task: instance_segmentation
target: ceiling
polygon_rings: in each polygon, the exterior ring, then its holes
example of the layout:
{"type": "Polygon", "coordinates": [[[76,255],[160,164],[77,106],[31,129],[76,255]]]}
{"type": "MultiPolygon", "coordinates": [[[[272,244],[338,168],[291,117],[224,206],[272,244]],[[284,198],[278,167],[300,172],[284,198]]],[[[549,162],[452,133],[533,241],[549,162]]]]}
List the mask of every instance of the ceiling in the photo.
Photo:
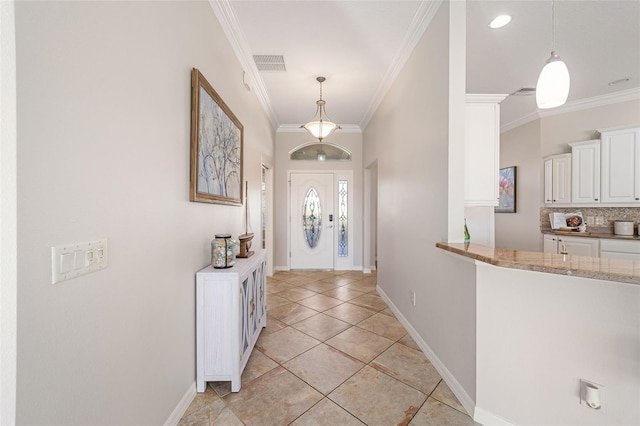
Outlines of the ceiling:
{"type": "MultiPolygon", "coordinates": [[[[320,88],[315,79],[319,74],[327,78],[322,91],[328,117],[345,128],[364,128],[426,28],[440,3],[431,1],[396,0],[392,1],[372,0],[268,1],[209,0],[247,74],[245,80],[261,101],[276,129],[296,128],[313,118],[320,88]],[[258,71],[252,55],[282,55],[287,71],[258,71]]],[[[571,88],[567,105],[584,103],[585,99],[602,99],[615,92],[619,96],[640,98],[640,0],[612,1],[555,0],[556,51],[568,66],[571,77],[571,88]],[[614,85],[608,83],[627,77],[629,81],[614,85]]],[[[524,87],[533,88],[545,60],[549,57],[552,43],[551,18],[551,1],[498,1],[468,0],[467,5],[467,93],[513,93],[524,87]],[[511,23],[502,29],[494,30],[487,27],[492,18],[504,12],[514,17],[511,23]]],[[[509,96],[502,104],[502,126],[526,121],[539,116],[534,96],[509,96]]]]}

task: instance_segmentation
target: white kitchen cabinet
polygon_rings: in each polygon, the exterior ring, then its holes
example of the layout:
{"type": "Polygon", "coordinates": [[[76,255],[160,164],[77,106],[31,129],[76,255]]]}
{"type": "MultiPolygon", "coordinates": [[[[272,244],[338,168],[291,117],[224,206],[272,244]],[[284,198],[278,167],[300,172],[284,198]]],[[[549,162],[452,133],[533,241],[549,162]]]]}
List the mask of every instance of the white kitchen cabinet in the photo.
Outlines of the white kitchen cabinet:
{"type": "Polygon", "coordinates": [[[592,140],[588,141],[570,143],[572,151],[571,154],[572,161],[571,168],[571,198],[573,204],[591,204],[600,202],[600,190],[601,186],[600,175],[600,152],[601,148],[600,140],[592,140]]]}
{"type": "Polygon", "coordinates": [[[586,256],[593,257],[599,257],[599,239],[586,237],[578,237],[558,236],[558,252],[561,253],[565,250],[568,255],[586,256]]]}
{"type": "Polygon", "coordinates": [[[543,252],[546,253],[557,254],[558,252],[558,246],[557,237],[554,235],[545,234],[543,237],[543,252]]]}
{"type": "Polygon", "coordinates": [[[601,136],[601,165],[601,202],[606,203],[625,203],[640,204],[640,127],[610,130],[604,129],[600,130],[601,136]]]}
{"type": "Polygon", "coordinates": [[[544,160],[544,184],[545,204],[571,204],[571,169],[572,153],[567,153],[546,157],[544,160]]]}
{"type": "Polygon", "coordinates": [[[559,235],[545,234],[543,238],[544,243],[543,248],[544,253],[552,253],[561,254],[565,253],[571,255],[595,257],[599,257],[599,239],[595,238],[563,236],[559,235]]]}
{"type": "Polygon", "coordinates": [[[640,240],[605,239],[600,240],[600,258],[634,260],[640,260],[640,240]]]}
{"type": "Polygon", "coordinates": [[[241,384],[241,375],[262,328],[266,327],[266,285],[265,250],[255,250],[255,254],[249,258],[237,259],[235,265],[228,269],[215,269],[209,266],[196,273],[196,385],[198,392],[204,392],[207,381],[231,381],[231,392],[239,392],[241,384]]]}
{"type": "Polygon", "coordinates": [[[478,206],[497,206],[499,193],[498,179],[500,164],[499,165],[500,137],[500,103],[507,95],[481,94],[466,94],[465,123],[465,206],[471,207],[478,206]]]}

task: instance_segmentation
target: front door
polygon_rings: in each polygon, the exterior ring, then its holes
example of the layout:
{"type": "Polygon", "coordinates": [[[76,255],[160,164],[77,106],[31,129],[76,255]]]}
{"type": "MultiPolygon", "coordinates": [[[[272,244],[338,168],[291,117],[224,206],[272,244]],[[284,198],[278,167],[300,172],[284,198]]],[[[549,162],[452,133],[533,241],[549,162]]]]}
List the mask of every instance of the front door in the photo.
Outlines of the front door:
{"type": "Polygon", "coordinates": [[[334,269],[334,264],[334,214],[333,210],[334,198],[334,173],[309,173],[295,172],[291,174],[290,205],[290,225],[291,269],[334,269]]]}

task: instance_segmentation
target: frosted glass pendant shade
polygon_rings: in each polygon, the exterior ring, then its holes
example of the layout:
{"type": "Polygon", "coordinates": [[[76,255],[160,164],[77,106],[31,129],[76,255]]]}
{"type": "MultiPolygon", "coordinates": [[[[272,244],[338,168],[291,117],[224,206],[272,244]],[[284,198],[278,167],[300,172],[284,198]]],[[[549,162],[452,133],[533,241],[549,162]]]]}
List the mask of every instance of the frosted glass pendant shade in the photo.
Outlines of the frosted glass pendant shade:
{"type": "Polygon", "coordinates": [[[324,109],[326,103],[322,98],[322,83],[326,80],[325,77],[320,76],[315,79],[320,83],[320,99],[316,101],[317,108],[316,113],[311,121],[301,126],[301,128],[305,128],[312,136],[316,138],[322,143],[322,139],[332,134],[337,129],[341,127],[328,120],[322,118],[327,116],[324,109]]]}
{"type": "Polygon", "coordinates": [[[551,51],[551,56],[546,62],[544,67],[541,72],[536,85],[536,102],[539,109],[546,109],[556,107],[564,104],[567,99],[570,87],[570,78],[568,70],[565,64],[556,53],[555,51],[551,51]]]}
{"type": "Polygon", "coordinates": [[[336,130],[337,126],[335,123],[324,120],[319,121],[314,121],[307,123],[303,126],[310,134],[316,138],[325,138],[331,134],[336,130]]]}

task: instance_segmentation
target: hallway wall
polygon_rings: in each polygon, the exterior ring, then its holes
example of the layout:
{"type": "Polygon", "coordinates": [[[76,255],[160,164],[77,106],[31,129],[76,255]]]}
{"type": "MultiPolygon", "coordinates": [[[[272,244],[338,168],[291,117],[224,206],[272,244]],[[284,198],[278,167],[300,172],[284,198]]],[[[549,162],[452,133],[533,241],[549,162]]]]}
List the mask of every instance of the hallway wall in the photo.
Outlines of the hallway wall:
{"type": "MultiPolygon", "coordinates": [[[[254,93],[243,88],[242,69],[208,2],[88,2],[16,2],[18,166],[18,326],[17,417],[18,424],[111,425],[164,425],[185,394],[195,391],[195,272],[210,263],[210,241],[215,233],[228,232],[237,235],[243,231],[243,208],[189,202],[190,138],[190,69],[197,66],[244,126],[244,178],[250,182],[250,205],[260,206],[260,157],[273,161],[274,132],[254,93]],[[103,238],[109,238],[109,266],[102,271],[51,285],[51,246],[103,238]]],[[[260,230],[258,207],[254,207],[253,230],[260,230]]]]}
{"type": "MultiPolygon", "coordinates": [[[[451,75],[448,64],[450,44],[450,2],[443,2],[417,46],[364,132],[364,163],[368,165],[377,159],[378,210],[378,284],[411,326],[428,346],[428,353],[463,404],[472,411],[475,393],[475,269],[472,262],[461,266],[450,256],[435,247],[436,242],[447,240],[449,220],[448,198],[457,196],[462,207],[463,193],[448,194],[449,150],[449,86],[464,87],[459,81],[450,81],[451,75]],[[416,296],[416,306],[411,305],[410,295],[413,290],[416,296]]],[[[463,223],[461,219],[455,227],[462,235],[463,223]]],[[[460,103],[464,107],[464,90],[459,93],[460,103]]]]}

